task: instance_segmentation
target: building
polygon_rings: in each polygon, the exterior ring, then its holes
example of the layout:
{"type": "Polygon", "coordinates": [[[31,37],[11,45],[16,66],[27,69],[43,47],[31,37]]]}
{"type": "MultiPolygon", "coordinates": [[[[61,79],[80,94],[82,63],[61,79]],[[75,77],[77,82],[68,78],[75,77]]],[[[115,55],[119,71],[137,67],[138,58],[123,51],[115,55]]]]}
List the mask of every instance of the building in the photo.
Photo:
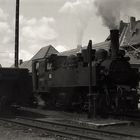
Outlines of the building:
{"type": "MultiPolygon", "coordinates": [[[[130,61],[131,64],[137,67],[140,67],[140,20],[137,21],[135,17],[130,17],[130,22],[128,23],[126,23],[122,21],[120,21],[120,39],[119,37],[120,48],[126,50],[127,55],[131,58],[130,61]]],[[[80,51],[79,49],[79,45],[77,48],[66,51],[60,53],[52,46],[51,45],[41,48],[37,54],[35,54],[31,60],[23,62],[20,66],[22,68],[28,68],[31,73],[32,69],[32,60],[40,58],[44,58],[49,55],[53,53],[56,53],[60,55],[64,55],[68,56],[72,54],[75,54],[80,51]]],[[[93,49],[97,49],[96,50],[100,49],[104,49],[108,50],[110,46],[110,36],[108,36],[108,38],[103,42],[95,44],[93,44],[93,49]]],[[[88,46],[81,48],[84,49],[88,46]]]]}
{"type": "Polygon", "coordinates": [[[136,21],[136,18],[134,17],[130,17],[130,23],[126,23],[128,24],[122,22],[121,20],[121,22],[122,26],[124,23],[123,30],[123,31],[120,44],[122,48],[126,50],[126,51],[130,57],[131,58],[130,63],[135,64],[140,64],[140,20],[136,21]]]}
{"type": "Polygon", "coordinates": [[[49,45],[48,46],[41,48],[29,61],[25,61],[19,65],[19,68],[27,68],[31,74],[32,71],[32,61],[36,59],[43,58],[44,58],[49,55],[55,53],[57,54],[58,52],[53,46],[49,45]]]}

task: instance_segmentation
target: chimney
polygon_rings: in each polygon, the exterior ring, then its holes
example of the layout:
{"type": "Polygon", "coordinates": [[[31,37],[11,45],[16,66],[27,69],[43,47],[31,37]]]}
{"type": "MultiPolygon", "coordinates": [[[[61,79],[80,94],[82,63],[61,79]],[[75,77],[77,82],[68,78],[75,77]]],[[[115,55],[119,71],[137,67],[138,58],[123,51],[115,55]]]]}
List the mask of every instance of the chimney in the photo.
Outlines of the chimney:
{"type": "Polygon", "coordinates": [[[23,62],[23,60],[21,58],[19,61],[20,66],[23,62]]]}
{"type": "Polygon", "coordinates": [[[82,45],[78,44],[77,47],[78,52],[81,52],[82,48],[82,45]]]}
{"type": "Polygon", "coordinates": [[[134,29],[136,21],[136,18],[134,17],[130,17],[130,30],[132,31],[134,29]]]}
{"type": "Polygon", "coordinates": [[[110,50],[111,48],[111,57],[112,59],[116,59],[118,55],[119,47],[119,30],[115,29],[114,30],[110,30],[111,46],[110,50]]]}

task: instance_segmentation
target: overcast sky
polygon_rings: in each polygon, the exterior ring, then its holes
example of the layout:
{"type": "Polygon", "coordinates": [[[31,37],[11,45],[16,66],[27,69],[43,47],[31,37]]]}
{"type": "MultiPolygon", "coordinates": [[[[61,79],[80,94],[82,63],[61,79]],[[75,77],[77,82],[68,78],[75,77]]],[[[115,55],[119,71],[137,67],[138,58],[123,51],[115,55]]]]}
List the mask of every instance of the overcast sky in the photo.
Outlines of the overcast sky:
{"type": "MultiPolygon", "coordinates": [[[[76,48],[77,44],[81,44],[84,45],[88,44],[88,39],[92,39],[94,44],[105,40],[109,33],[109,29],[103,25],[101,17],[97,16],[96,8],[93,3],[94,0],[20,0],[20,59],[27,60],[31,58],[40,48],[52,44],[59,51],[67,50],[69,49],[76,48]]],[[[0,45],[0,63],[4,66],[9,66],[14,63],[14,32],[15,4],[16,0],[0,0],[0,40],[1,38],[0,45]]],[[[125,16],[126,20],[128,19],[128,15],[125,16]]]]}

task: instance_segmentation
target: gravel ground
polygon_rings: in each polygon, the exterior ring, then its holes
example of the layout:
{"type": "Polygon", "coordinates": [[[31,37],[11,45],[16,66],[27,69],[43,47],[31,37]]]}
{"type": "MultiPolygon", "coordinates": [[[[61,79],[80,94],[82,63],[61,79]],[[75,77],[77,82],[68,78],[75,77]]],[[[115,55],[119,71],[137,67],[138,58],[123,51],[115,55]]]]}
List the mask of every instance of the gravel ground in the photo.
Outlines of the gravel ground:
{"type": "Polygon", "coordinates": [[[26,127],[10,123],[2,121],[0,121],[0,140],[68,140],[68,138],[57,137],[53,136],[42,130],[39,130],[26,127]]]}
{"type": "Polygon", "coordinates": [[[124,120],[119,120],[110,118],[106,119],[99,118],[95,119],[87,119],[87,115],[85,114],[71,113],[60,111],[51,111],[39,109],[35,109],[23,108],[23,110],[27,110],[23,112],[25,116],[30,114],[30,110],[32,112],[31,114],[40,113],[38,114],[46,115],[44,116],[37,117],[35,118],[43,121],[48,120],[49,120],[61,122],[64,122],[72,124],[79,124],[83,126],[88,126],[88,125],[94,128],[94,127],[99,126],[97,124],[105,124],[117,122],[121,122],[125,124],[123,125],[112,125],[108,126],[100,127],[100,129],[111,131],[123,133],[130,134],[132,134],[140,136],[140,122],[134,122],[134,126],[129,122],[133,122],[134,121],[128,121],[128,123],[124,120]],[[95,124],[93,124],[94,122],[95,124]],[[127,123],[124,123],[125,122],[127,123]]]}

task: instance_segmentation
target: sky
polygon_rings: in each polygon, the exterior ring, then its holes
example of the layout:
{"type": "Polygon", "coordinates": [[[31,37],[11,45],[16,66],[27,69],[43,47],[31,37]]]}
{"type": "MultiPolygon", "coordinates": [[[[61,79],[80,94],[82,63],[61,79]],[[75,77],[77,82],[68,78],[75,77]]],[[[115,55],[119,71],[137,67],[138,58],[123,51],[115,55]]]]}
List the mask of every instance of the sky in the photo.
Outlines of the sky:
{"type": "MultiPolygon", "coordinates": [[[[105,40],[109,34],[109,29],[103,24],[103,20],[97,13],[97,9],[93,2],[96,0],[20,0],[20,19],[19,54],[20,59],[23,59],[23,61],[29,60],[34,54],[38,52],[40,48],[44,47],[51,44],[59,51],[62,51],[71,49],[76,48],[78,44],[87,45],[89,40],[92,39],[93,43],[101,42],[105,40]]],[[[5,67],[10,66],[14,63],[14,41],[15,19],[15,10],[16,0],[0,0],[0,40],[1,38],[0,45],[0,64],[5,67]]],[[[125,19],[128,20],[129,15],[125,15],[125,19]]],[[[138,17],[138,14],[134,12],[134,16],[138,17]]]]}

